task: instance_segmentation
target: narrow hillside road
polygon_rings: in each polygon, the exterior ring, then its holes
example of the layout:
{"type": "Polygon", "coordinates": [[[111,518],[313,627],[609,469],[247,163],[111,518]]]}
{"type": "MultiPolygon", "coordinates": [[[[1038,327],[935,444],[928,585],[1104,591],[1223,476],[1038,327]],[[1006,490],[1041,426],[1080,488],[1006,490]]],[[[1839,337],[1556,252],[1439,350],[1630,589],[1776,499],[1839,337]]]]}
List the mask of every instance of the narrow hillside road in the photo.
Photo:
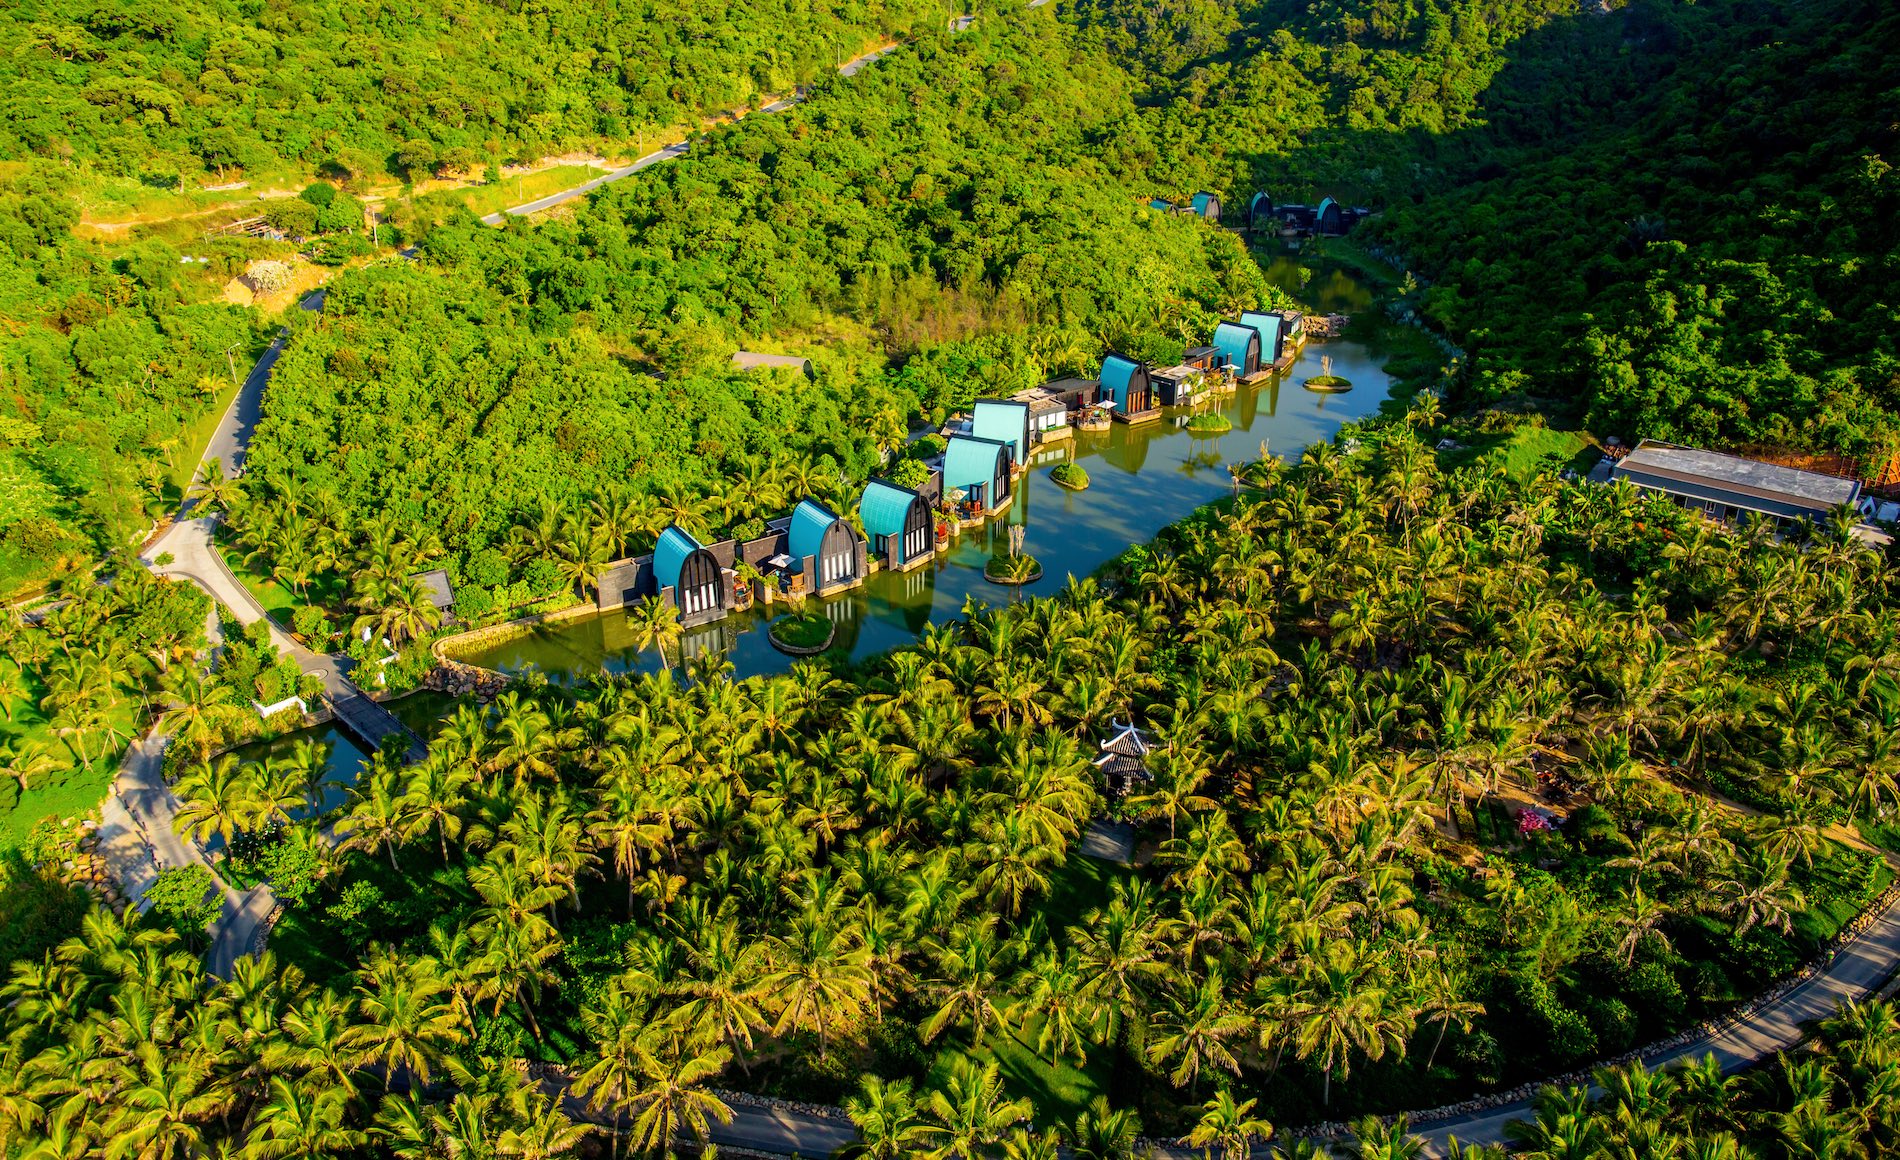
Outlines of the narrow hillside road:
{"type": "MultiPolygon", "coordinates": [[[[266,349],[245,379],[210,438],[199,462],[217,459],[227,479],[242,474],[250,441],[260,418],[264,391],[290,332],[282,329],[266,349]]],[[[299,308],[308,312],[320,312],[324,299],[324,292],[320,288],[299,301],[299,308]]],[[[188,498],[179,516],[192,505],[188,498]]]]}
{"type": "MultiPolygon", "coordinates": [[[[486,215],[481,220],[487,225],[501,225],[509,217],[524,217],[576,200],[608,184],[622,180],[651,166],[676,159],[689,151],[689,143],[681,141],[667,145],[629,164],[569,189],[486,215]]],[[[888,44],[864,53],[840,65],[837,71],[841,76],[850,77],[896,48],[896,44],[888,44]]],[[[803,97],[795,95],[770,102],[753,112],[769,114],[784,112],[803,102],[803,97]]]]}

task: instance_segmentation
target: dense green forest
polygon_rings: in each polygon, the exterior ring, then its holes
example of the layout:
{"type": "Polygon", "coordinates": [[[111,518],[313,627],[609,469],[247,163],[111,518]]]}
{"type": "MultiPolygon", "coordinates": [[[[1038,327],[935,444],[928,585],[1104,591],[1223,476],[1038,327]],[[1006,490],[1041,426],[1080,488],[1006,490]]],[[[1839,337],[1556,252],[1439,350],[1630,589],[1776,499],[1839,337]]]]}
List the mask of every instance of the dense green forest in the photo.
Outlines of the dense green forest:
{"type": "Polygon", "coordinates": [[[1900,93],[1886,48],[1900,35],[1900,16],[1888,5],[1839,0],[1822,4],[1634,4],[1613,20],[1587,20],[1555,30],[1502,72],[1486,95],[1487,125],[1433,145],[1432,159],[1443,178],[1394,206],[1384,230],[1439,279],[1425,299],[1432,313],[1471,341],[1473,402],[1537,398],[1610,433],[1718,444],[1759,443],[1837,450],[1881,460],[1899,447],[1900,309],[1891,289],[1900,266],[1900,179],[1892,171],[1900,93]]]}
{"type": "Polygon", "coordinates": [[[1142,108],[1102,141],[1105,157],[1168,176],[1178,192],[1204,185],[1227,193],[1232,212],[1257,188],[1284,202],[1336,195],[1382,210],[1364,237],[1399,249],[1432,284],[1416,303],[1471,353],[1459,405],[1535,408],[1608,435],[1839,451],[1876,465],[1900,445],[1894,275],[1900,264],[1900,180],[1892,172],[1900,91],[1886,58],[1900,26],[1892,7],[1863,0],[1686,4],[1648,0],[1580,14],[1574,4],[1198,4],[1155,7],[1106,1],[1076,5],[1077,18],[1152,86],[1142,108]]]}
{"type": "MultiPolygon", "coordinates": [[[[738,684],[702,660],[685,688],[664,674],[513,693],[448,718],[422,764],[369,769],[339,815],[288,822],[308,758],[244,768],[225,758],[192,775],[193,825],[232,841],[233,863],[277,866],[290,902],[267,957],[217,986],[177,951],[194,918],[160,911],[133,933],[95,917],[78,943],[16,966],[7,1010],[8,1092],[23,1132],[70,1140],[162,1131],[196,1139],[295,1137],[323,1156],[372,1140],[400,1156],[453,1147],[457,1133],[537,1132],[566,1142],[558,1116],[511,1080],[516,1055],[565,1063],[583,1095],[647,1146],[719,1113],[709,1082],[848,1101],[872,1143],[990,1154],[1025,1117],[1091,1131],[1248,1135],[1359,1110],[1413,1106],[1589,1061],[1719,1010],[1785,973],[1868,901],[1889,875],[1831,819],[1885,817],[1894,805],[1895,613],[1879,559],[1833,528],[1801,544],[1713,526],[1625,490],[1437,471],[1423,438],[1396,424],[1358,433],[1358,453],[1316,447],[1296,466],[1256,465],[1241,492],[1058,596],[976,613],[856,672],[803,664],[789,675],[738,684]],[[1149,780],[1106,802],[1088,750],[1111,720],[1134,717],[1155,732],[1149,780]],[[1133,819],[1159,852],[1143,869],[1100,867],[1073,853],[1079,827],[1106,807],[1133,819]],[[1031,1082],[1040,1066],[1113,1102],[1079,1111],[1031,1082]],[[454,1080],[419,1100],[380,1088],[389,1066],[454,1080]],[[117,1013],[149,992],[165,1015],[134,1022],[117,1013]],[[168,1093],[164,1116],[130,1118],[168,1093]],[[1569,813],[1554,830],[1533,807],[1569,813]]],[[[1869,1059],[1815,1056],[1792,1094],[1774,1069],[1756,1096],[1695,1072],[1648,1089],[1657,1133],[1726,1131],[1765,1143],[1786,1127],[1879,1141],[1889,1112],[1858,1118],[1869,1059]]],[[[1550,1097],[1525,1140],[1621,1130],[1575,1097],[1550,1097]]],[[[1891,1038],[1878,1007],[1833,1025],[1826,1042],[1891,1038]]]]}
{"type": "MultiPolygon", "coordinates": [[[[257,319],[247,310],[206,300],[197,266],[182,267],[177,249],[154,240],[112,250],[71,237],[77,215],[68,173],[37,163],[0,179],[0,386],[0,591],[67,561],[87,561],[102,549],[117,548],[150,524],[148,508],[177,490],[168,481],[180,463],[190,464],[200,448],[184,446],[195,423],[231,385],[232,366],[246,368],[261,344],[257,319]]],[[[207,247],[226,278],[243,268],[243,256],[231,246],[207,247]]]]}
{"type": "Polygon", "coordinates": [[[532,159],[574,148],[622,149],[639,134],[743,108],[812,80],[865,46],[940,22],[943,9],[923,3],[709,3],[659,9],[639,3],[564,2],[531,6],[481,3],[343,5],[313,0],[271,5],[200,0],[157,4],[120,0],[39,0],[9,6],[0,26],[10,50],[0,65],[0,160],[39,156],[86,161],[102,171],[170,185],[182,179],[220,180],[251,169],[418,175],[440,168],[468,170],[502,159],[532,159]]]}
{"type": "MultiPolygon", "coordinates": [[[[1875,452],[1891,432],[1893,211],[1891,84],[1877,56],[1895,17],[1866,4],[1640,3],[1588,17],[1548,3],[1079,5],[1069,14],[996,12],[954,39],[933,35],[848,84],[824,80],[804,111],[714,134],[693,157],[616,188],[571,220],[493,240],[472,224],[404,203],[385,210],[441,285],[407,290],[486,331],[525,331],[554,381],[593,382],[633,406],[654,396],[609,364],[687,384],[720,379],[724,350],[758,340],[839,349],[823,391],[905,419],[1041,373],[1083,368],[1102,346],[1176,342],[1259,290],[1237,249],[1130,211],[1149,195],[1217,189],[1235,218],[1255,188],[1287,201],[1334,193],[1381,208],[1363,240],[1397,245],[1429,281],[1412,300],[1471,353],[1453,406],[1535,408],[1606,433],[1875,452]]],[[[9,495],[0,563],[13,584],[65,556],[117,545],[146,519],[233,342],[254,353],[261,328],[237,309],[201,304],[214,283],[161,243],[76,242],[67,237],[84,173],[37,163],[10,171],[0,211],[14,256],[0,349],[13,420],[0,440],[9,495]]],[[[350,148],[438,155],[476,141],[408,109],[402,34],[384,32],[378,78],[341,128],[296,145],[346,178],[376,169],[350,148]]],[[[90,25],[202,54],[219,38],[178,35],[205,19],[86,18],[57,52],[50,13],[9,68],[89,69],[124,78],[170,67],[162,53],[116,56],[90,25]]],[[[595,495],[598,472],[643,462],[696,493],[739,469],[719,454],[753,436],[676,439],[671,429],[647,449],[609,432],[605,464],[549,483],[562,498],[595,495]]],[[[351,391],[347,356],[332,374],[320,329],[278,413],[314,441],[351,391]]],[[[462,490],[400,441],[375,437],[342,475],[413,473],[392,503],[413,511],[423,490],[462,490]]],[[[482,156],[533,156],[583,132],[489,92],[514,137],[483,127],[482,156]]],[[[603,37],[610,24],[474,7],[458,16],[502,42],[522,20],[559,44],[571,25],[603,37]]],[[[801,442],[790,454],[862,474],[873,439],[852,448],[801,442]]],[[[508,485],[464,547],[489,540],[533,498],[508,485]]],[[[703,391],[742,429],[771,429],[737,385],[703,391]]],[[[773,50],[746,60],[808,78],[823,63],[783,64],[803,41],[761,33],[773,50]]],[[[569,98],[564,107],[630,124],[667,114],[569,98]]],[[[194,247],[227,279],[253,255],[233,242],[194,247]]],[[[914,16],[852,12],[812,20],[909,29],[914,16]]],[[[100,139],[180,133],[159,114],[100,139]]],[[[251,124],[308,126],[313,118],[252,110],[251,124]]],[[[689,73],[707,85],[736,73],[711,57],[689,73]]],[[[421,371],[400,402],[441,398],[421,371]]],[[[283,469],[310,472],[321,454],[300,445],[283,469]]],[[[20,95],[9,106],[38,116],[58,103],[20,95]]],[[[222,111],[216,97],[183,102],[193,117],[222,111]]],[[[344,506],[361,516],[379,503],[351,493],[344,506]]],[[[517,465],[547,466],[542,440],[517,465]]],[[[413,329],[374,341],[420,343],[413,329]]]]}
{"type": "Polygon", "coordinates": [[[1120,75],[1047,21],[921,45],[782,117],[750,120],[703,143],[689,158],[599,196],[570,220],[497,232],[466,217],[408,226],[422,236],[417,259],[346,274],[333,285],[322,318],[303,324],[273,375],[235,526],[259,546],[281,546],[285,517],[306,525],[310,500],[327,496],[323,525],[353,536],[373,516],[438,535],[456,579],[521,525],[585,518],[607,552],[622,553],[675,517],[703,529],[755,525],[807,493],[839,493],[868,476],[913,420],[1060,374],[1091,374],[1104,347],[1163,352],[1209,333],[1218,312],[1282,301],[1232,234],[1142,208],[1135,187],[1093,158],[1087,133],[1131,105],[1091,98],[1120,75]],[[815,351],[817,377],[735,373],[728,360],[749,334],[815,351]],[[638,509],[631,521],[587,515],[595,506],[638,509]]]}

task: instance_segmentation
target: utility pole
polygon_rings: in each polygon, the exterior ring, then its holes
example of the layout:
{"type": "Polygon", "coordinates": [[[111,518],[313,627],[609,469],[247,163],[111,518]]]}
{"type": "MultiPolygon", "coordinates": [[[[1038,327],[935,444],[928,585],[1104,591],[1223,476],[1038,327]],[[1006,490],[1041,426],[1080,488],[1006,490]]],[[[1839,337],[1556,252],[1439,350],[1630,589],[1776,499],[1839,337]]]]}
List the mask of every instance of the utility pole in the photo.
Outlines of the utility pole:
{"type": "Polygon", "coordinates": [[[233,343],[225,349],[230,376],[235,386],[239,381],[235,371],[234,359],[232,353],[237,344],[233,343]]]}

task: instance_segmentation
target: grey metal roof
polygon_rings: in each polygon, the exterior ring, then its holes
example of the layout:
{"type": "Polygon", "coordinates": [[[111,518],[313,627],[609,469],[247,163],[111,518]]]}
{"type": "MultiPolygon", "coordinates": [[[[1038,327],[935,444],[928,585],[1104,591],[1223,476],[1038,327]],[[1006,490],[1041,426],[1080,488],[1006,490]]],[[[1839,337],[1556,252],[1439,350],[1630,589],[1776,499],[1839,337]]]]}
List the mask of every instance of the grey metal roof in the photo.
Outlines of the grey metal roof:
{"type": "Polygon", "coordinates": [[[1802,508],[1824,510],[1854,502],[1860,491],[1860,484],[1854,480],[1754,460],[1729,454],[1646,441],[1615,465],[1613,476],[1620,479],[1634,475],[1647,478],[1630,482],[1647,482],[1666,491],[1672,483],[1713,488],[1747,497],[1783,502],[1802,508]]]}
{"type": "Polygon", "coordinates": [[[431,604],[439,610],[445,610],[452,606],[453,602],[452,586],[447,572],[442,569],[435,569],[416,574],[413,578],[419,581],[428,594],[431,604]]]}

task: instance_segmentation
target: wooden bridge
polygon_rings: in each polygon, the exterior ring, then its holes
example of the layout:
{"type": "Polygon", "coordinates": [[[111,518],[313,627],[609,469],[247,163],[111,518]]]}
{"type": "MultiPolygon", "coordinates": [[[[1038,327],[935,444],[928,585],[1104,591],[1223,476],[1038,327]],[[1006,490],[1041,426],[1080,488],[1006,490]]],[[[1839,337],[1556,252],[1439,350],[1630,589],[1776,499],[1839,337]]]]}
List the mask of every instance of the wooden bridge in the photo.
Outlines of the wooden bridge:
{"type": "Polygon", "coordinates": [[[338,681],[341,690],[326,693],[326,698],[339,724],[358,741],[375,751],[396,747],[401,748],[405,764],[413,764],[427,756],[427,748],[421,739],[386,708],[366,695],[351,682],[338,681]]]}

